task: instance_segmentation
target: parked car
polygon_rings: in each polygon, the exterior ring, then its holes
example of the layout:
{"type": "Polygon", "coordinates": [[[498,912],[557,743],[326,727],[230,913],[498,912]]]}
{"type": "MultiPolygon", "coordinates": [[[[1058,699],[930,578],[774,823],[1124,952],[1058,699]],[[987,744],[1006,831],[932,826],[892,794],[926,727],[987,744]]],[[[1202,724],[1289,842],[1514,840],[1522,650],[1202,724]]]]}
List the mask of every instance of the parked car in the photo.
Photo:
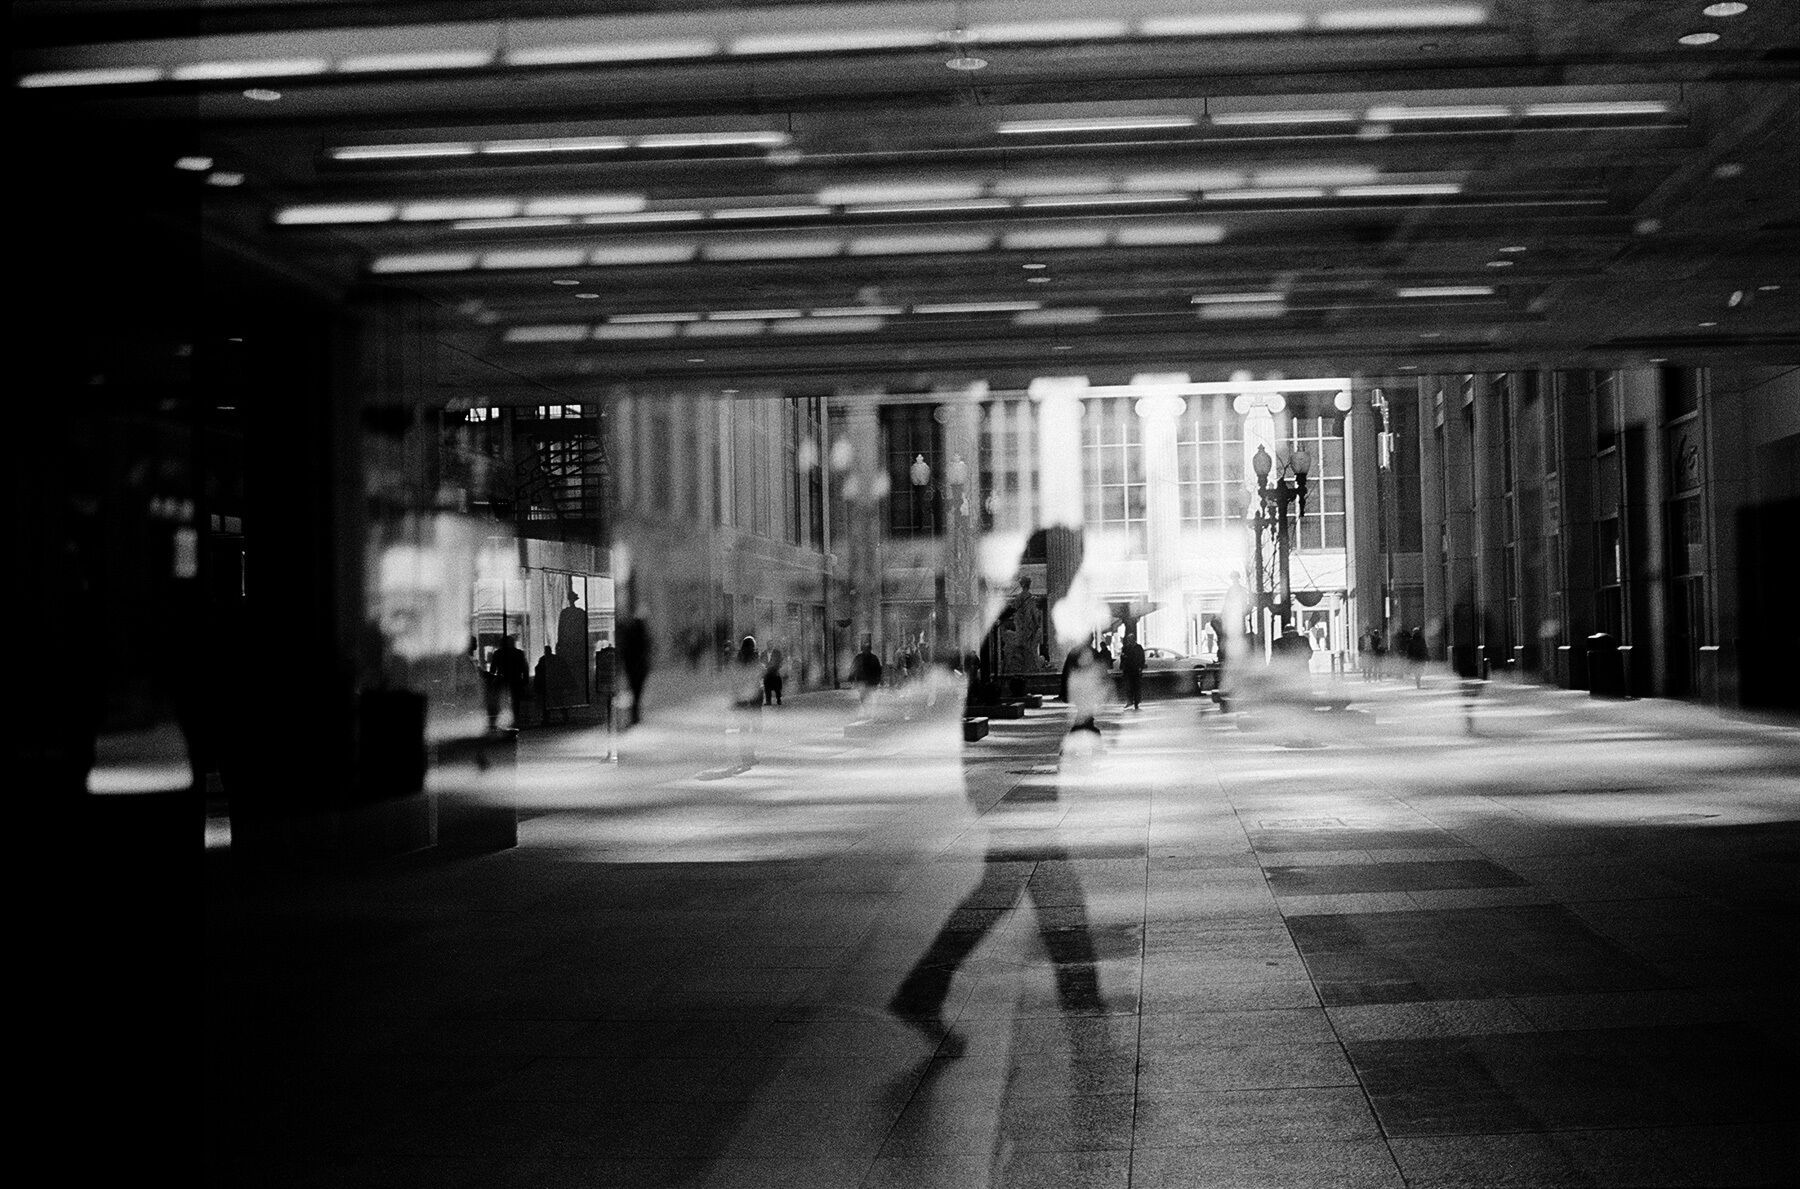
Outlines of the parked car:
{"type": "MultiPolygon", "coordinates": [[[[1145,698],[1163,698],[1192,696],[1211,686],[1202,686],[1202,671],[1209,668],[1216,670],[1216,665],[1208,666],[1200,658],[1165,648],[1146,646],[1145,651],[1145,668],[1143,676],[1143,690],[1145,698]]],[[[1114,677],[1118,690],[1123,691],[1123,677],[1115,663],[1114,677]]]]}

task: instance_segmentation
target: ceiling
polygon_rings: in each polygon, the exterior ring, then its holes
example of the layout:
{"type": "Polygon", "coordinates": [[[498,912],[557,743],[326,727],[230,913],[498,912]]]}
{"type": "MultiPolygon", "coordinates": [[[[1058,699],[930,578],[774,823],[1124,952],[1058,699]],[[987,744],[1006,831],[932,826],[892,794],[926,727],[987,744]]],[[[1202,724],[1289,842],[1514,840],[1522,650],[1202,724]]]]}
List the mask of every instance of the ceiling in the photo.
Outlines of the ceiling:
{"type": "Polygon", "coordinates": [[[1002,389],[1051,373],[1113,383],[1138,373],[1381,375],[1551,365],[1793,363],[1800,355],[1800,9],[1788,0],[1751,0],[1745,12],[1709,16],[1704,0],[1096,0],[1004,3],[422,2],[21,0],[13,6],[16,117],[76,159],[125,225],[182,207],[173,222],[212,252],[338,295],[370,282],[415,290],[436,304],[468,385],[496,375],[578,392],[604,386],[917,390],[981,380],[1002,389]]]}

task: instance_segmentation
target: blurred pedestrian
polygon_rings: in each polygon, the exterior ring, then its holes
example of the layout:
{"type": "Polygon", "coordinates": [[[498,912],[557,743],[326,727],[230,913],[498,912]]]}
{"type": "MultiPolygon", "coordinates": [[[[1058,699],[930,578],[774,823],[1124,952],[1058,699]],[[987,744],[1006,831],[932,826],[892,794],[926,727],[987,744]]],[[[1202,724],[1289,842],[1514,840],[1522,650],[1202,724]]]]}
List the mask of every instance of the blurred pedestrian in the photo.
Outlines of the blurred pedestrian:
{"type": "Polygon", "coordinates": [[[1407,635],[1406,656],[1415,684],[1415,688],[1422,688],[1425,669],[1430,656],[1423,628],[1414,626],[1407,635]]]}
{"type": "Polygon", "coordinates": [[[595,653],[594,675],[595,683],[595,697],[600,709],[602,724],[610,731],[614,724],[614,699],[616,695],[617,667],[617,651],[610,641],[602,641],[595,653]]]}
{"type": "Polygon", "coordinates": [[[742,639],[729,675],[732,706],[738,740],[738,759],[740,768],[747,768],[755,762],[755,737],[760,726],[761,709],[764,704],[764,666],[753,636],[746,635],[742,639]]]}
{"type": "Polygon", "coordinates": [[[870,695],[881,683],[883,670],[882,663],[873,651],[869,642],[865,641],[860,651],[853,657],[850,675],[851,683],[857,687],[859,704],[866,702],[870,695]]]}
{"type": "Polygon", "coordinates": [[[785,658],[782,649],[777,645],[772,645],[764,655],[762,677],[761,681],[762,705],[781,706],[785,679],[785,658]]]}
{"type": "Polygon", "coordinates": [[[556,671],[559,662],[550,645],[546,644],[533,673],[532,682],[533,693],[538,706],[541,725],[548,725],[549,720],[551,688],[556,682],[556,671]]]}
{"type": "Polygon", "coordinates": [[[1127,630],[1123,646],[1120,665],[1125,687],[1125,703],[1128,708],[1136,710],[1141,709],[1143,678],[1146,661],[1145,650],[1133,631],[1127,630]]]}
{"type": "Polygon", "coordinates": [[[522,725],[524,704],[528,701],[528,663],[524,654],[514,643],[512,635],[505,635],[489,660],[488,674],[495,687],[488,704],[490,729],[496,728],[501,691],[509,698],[512,712],[512,724],[515,728],[522,725]]]}
{"type": "Polygon", "coordinates": [[[630,693],[628,726],[635,725],[641,721],[643,692],[652,664],[653,645],[647,625],[638,616],[628,616],[617,626],[619,659],[630,693]]]}

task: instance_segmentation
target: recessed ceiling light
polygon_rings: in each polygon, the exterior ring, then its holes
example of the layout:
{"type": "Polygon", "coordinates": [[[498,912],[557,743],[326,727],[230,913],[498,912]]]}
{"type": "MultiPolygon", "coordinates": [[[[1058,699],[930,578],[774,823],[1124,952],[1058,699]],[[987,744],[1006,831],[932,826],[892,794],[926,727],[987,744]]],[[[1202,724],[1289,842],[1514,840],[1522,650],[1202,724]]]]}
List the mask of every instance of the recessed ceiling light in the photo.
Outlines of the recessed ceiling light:
{"type": "Polygon", "coordinates": [[[1442,337],[1442,332],[1433,330],[1431,331],[1424,331],[1420,332],[1420,338],[1435,338],[1442,337]]]}
{"type": "Polygon", "coordinates": [[[1779,284],[1767,284],[1758,286],[1758,291],[1769,292],[1778,291],[1781,287],[1779,284]]]}
{"type": "Polygon", "coordinates": [[[1038,270],[1048,268],[1047,264],[1039,262],[1024,263],[1022,267],[1027,270],[1038,270]]]}
{"type": "Polygon", "coordinates": [[[1061,344],[1055,344],[1051,349],[1055,351],[1067,351],[1072,349],[1071,345],[1061,344]]]}
{"type": "Polygon", "coordinates": [[[1418,370],[1418,365],[1405,364],[1407,365],[1399,365],[1399,370],[1418,370]]]}
{"type": "Polygon", "coordinates": [[[1728,307],[1738,307],[1744,300],[1746,295],[1743,290],[1735,290],[1730,295],[1728,299],[1728,307]]]}
{"type": "Polygon", "coordinates": [[[688,357],[685,362],[692,364],[700,364],[705,362],[704,357],[688,357]]]}
{"type": "Polygon", "coordinates": [[[1026,278],[1026,283],[1050,283],[1052,279],[1046,276],[1034,276],[1026,278]]]}
{"type": "Polygon", "coordinates": [[[551,283],[561,286],[572,286],[581,283],[575,279],[555,279],[551,283]]]}
{"type": "Polygon", "coordinates": [[[1719,40],[1721,35],[1715,32],[1707,31],[1700,31],[1687,34],[1678,38],[1679,44],[1690,46],[1698,46],[1710,44],[1719,40]]]}
{"type": "Polygon", "coordinates": [[[223,187],[234,187],[242,184],[245,180],[245,175],[239,172],[221,171],[214,171],[207,176],[206,182],[211,185],[223,187]]]}
{"type": "Polygon", "coordinates": [[[244,91],[242,96],[253,101],[268,102],[279,101],[282,97],[282,93],[273,89],[261,88],[252,88],[244,91]]]}
{"type": "Polygon", "coordinates": [[[987,60],[969,55],[964,54],[948,60],[944,63],[947,67],[954,70],[970,72],[985,68],[988,64],[987,60]]]}
{"type": "Polygon", "coordinates": [[[1715,321],[1702,321],[1697,324],[1702,328],[1715,327],[1719,324],[1715,321]]]}
{"type": "Polygon", "coordinates": [[[174,164],[177,169],[196,172],[212,169],[213,158],[202,156],[184,156],[177,159],[174,164]]]}
{"type": "Polygon", "coordinates": [[[574,295],[579,299],[596,299],[600,297],[600,293],[582,292],[574,295]]]}
{"type": "Polygon", "coordinates": [[[1492,268],[1497,268],[1514,267],[1515,261],[1505,259],[1497,259],[1486,262],[1486,266],[1492,268]]]}
{"type": "Polygon", "coordinates": [[[1647,361],[1653,364],[1659,364],[1668,362],[1666,357],[1652,357],[1647,361]]]}
{"type": "Polygon", "coordinates": [[[1498,249],[1501,253],[1512,254],[1522,253],[1528,250],[1527,246],[1521,245],[1502,246],[1498,249]]]}
{"type": "Polygon", "coordinates": [[[1722,18],[1739,15],[1747,11],[1749,7],[1748,3],[1737,2],[1737,0],[1727,0],[1727,2],[1714,3],[1707,6],[1702,10],[1705,16],[1722,18]]]}

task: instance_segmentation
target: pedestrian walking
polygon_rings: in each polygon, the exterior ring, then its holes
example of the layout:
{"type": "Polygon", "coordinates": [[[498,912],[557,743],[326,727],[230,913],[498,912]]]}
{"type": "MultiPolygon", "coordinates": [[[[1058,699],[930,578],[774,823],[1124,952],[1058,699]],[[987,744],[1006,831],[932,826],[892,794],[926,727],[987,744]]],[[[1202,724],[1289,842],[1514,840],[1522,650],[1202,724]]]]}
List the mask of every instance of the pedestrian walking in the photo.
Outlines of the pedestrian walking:
{"type": "Polygon", "coordinates": [[[618,625],[618,648],[620,665],[623,670],[630,693],[630,702],[627,726],[637,725],[641,721],[643,693],[652,664],[653,645],[647,625],[638,616],[629,616],[618,625]]]}
{"type": "Polygon", "coordinates": [[[764,655],[761,683],[762,705],[779,707],[782,703],[783,692],[785,681],[785,660],[784,653],[778,645],[772,645],[764,655]]]}
{"type": "Polygon", "coordinates": [[[1133,631],[1127,631],[1121,653],[1120,665],[1125,687],[1125,703],[1128,708],[1135,710],[1141,709],[1143,678],[1146,660],[1144,648],[1133,631]]]}

